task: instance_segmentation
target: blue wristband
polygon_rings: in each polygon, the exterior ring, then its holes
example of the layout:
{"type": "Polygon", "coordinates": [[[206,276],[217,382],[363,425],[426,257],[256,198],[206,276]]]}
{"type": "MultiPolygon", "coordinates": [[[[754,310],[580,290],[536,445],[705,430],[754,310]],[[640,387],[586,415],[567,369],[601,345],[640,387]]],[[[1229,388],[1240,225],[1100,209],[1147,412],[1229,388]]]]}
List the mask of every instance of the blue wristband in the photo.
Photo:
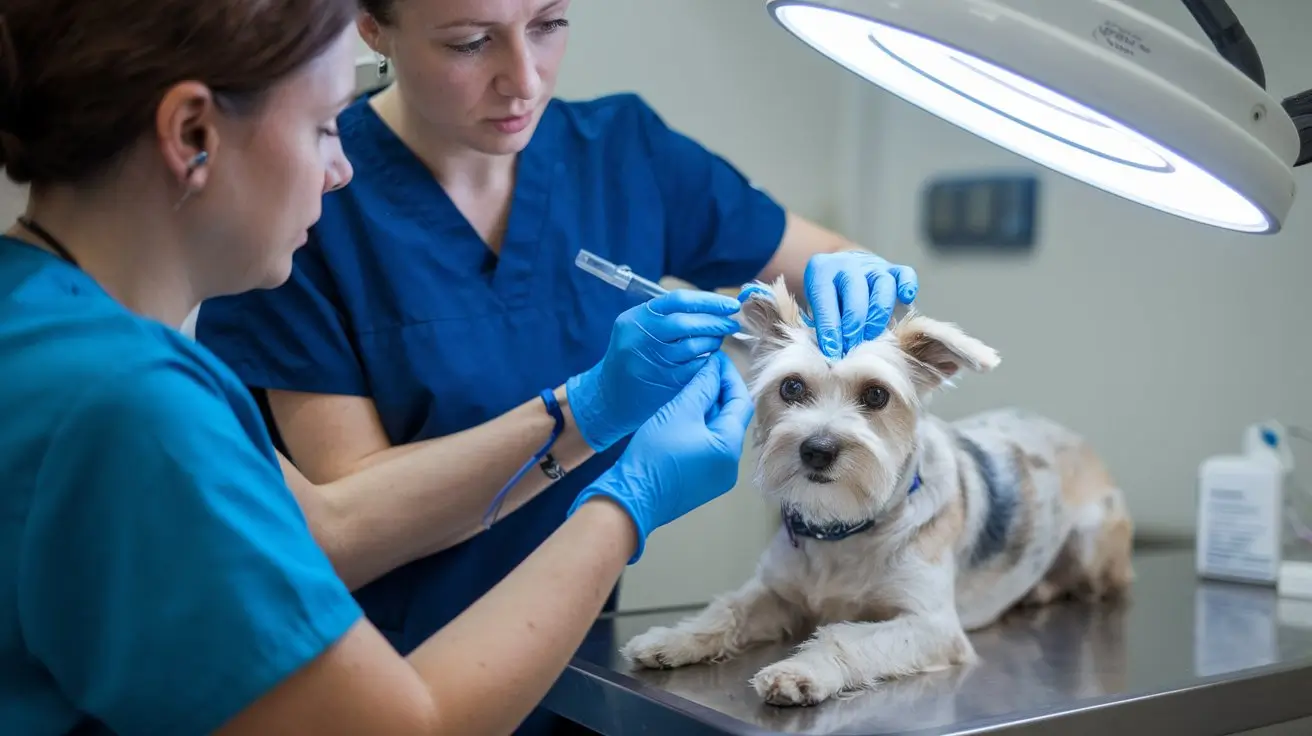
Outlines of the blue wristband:
{"type": "Polygon", "coordinates": [[[545,389],[539,395],[555,423],[550,436],[540,449],[517,472],[496,495],[483,518],[484,529],[489,529],[495,522],[505,498],[509,492],[532,466],[540,463],[540,467],[547,476],[554,481],[565,475],[565,471],[551,455],[550,450],[563,431],[565,424],[562,410],[551,389],[545,389]]]}
{"type": "MultiPolygon", "coordinates": [[[[565,421],[562,410],[554,394],[554,390],[546,389],[541,392],[540,396],[546,405],[547,411],[553,418],[555,422],[551,436],[544,448],[548,450],[552,447],[564,430],[565,421]]],[[[548,451],[541,459],[540,466],[544,474],[551,480],[558,480],[564,476],[566,472],[548,451]]]]}

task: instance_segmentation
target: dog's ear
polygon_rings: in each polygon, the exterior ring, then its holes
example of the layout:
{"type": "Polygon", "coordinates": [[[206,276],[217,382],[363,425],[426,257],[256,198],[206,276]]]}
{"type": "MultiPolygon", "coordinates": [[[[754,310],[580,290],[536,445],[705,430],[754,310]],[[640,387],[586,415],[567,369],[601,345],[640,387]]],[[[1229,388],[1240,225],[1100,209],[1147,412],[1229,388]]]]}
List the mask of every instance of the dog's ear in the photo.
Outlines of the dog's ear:
{"type": "Polygon", "coordinates": [[[804,326],[799,305],[788,290],[784,279],[781,275],[773,284],[767,285],[760,282],[753,282],[744,287],[744,300],[738,318],[746,333],[757,338],[753,353],[759,354],[777,349],[787,344],[790,339],[789,329],[804,326]]]}
{"type": "Polygon", "coordinates": [[[912,311],[891,328],[900,348],[910,359],[913,379],[921,392],[927,392],[937,388],[964,369],[980,373],[991,371],[999,365],[1000,357],[995,350],[977,339],[968,335],[954,324],[933,320],[912,311]]]}

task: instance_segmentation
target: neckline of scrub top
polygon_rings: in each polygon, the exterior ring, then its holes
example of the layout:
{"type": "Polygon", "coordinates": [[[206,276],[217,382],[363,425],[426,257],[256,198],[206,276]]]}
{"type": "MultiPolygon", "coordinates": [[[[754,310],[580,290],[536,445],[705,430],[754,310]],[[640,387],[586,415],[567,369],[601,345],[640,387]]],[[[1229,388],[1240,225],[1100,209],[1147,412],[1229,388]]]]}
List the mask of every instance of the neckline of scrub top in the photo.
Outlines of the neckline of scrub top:
{"type": "Polygon", "coordinates": [[[41,263],[43,268],[51,268],[59,274],[65,287],[75,296],[81,295],[85,289],[91,289],[93,293],[112,299],[99,282],[79,266],[69,262],[57,254],[38,245],[0,232],[0,245],[7,245],[17,258],[29,258],[35,263],[41,263]]]}
{"type": "Polygon", "coordinates": [[[485,282],[507,305],[528,302],[556,177],[565,169],[559,155],[560,146],[553,144],[558,113],[554,99],[548,103],[528,144],[516,159],[516,178],[499,255],[494,252],[420,158],[374,110],[367,95],[359,99],[358,134],[353,137],[352,144],[363,144],[364,152],[353,161],[359,177],[361,166],[378,165],[385,190],[395,195],[388,198],[404,217],[413,218],[442,241],[436,244],[447,252],[443,259],[485,282]]]}

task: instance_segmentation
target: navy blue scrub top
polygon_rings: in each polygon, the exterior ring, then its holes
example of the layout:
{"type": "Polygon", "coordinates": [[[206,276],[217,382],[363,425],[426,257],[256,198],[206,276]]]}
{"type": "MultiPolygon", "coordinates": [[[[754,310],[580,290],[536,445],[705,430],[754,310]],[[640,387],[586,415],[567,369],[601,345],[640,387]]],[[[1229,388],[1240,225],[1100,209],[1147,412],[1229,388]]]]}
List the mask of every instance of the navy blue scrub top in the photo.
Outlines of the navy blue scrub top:
{"type": "MultiPolygon", "coordinates": [[[[613,321],[636,300],[573,266],[578,250],[587,249],[652,279],[673,275],[704,288],[737,286],[758,276],[781,242],[786,212],[723,159],[670,128],[636,95],[624,94],[583,102],[551,101],[527,149],[520,155],[511,210],[499,257],[491,251],[424,165],[361,98],[339,117],[342,145],[356,172],[350,186],[326,196],[322,218],[299,252],[290,281],[278,288],[210,301],[201,309],[196,337],[226,361],[251,388],[372,396],[390,441],[397,445],[448,435],[493,419],[593,365],[604,355],[613,321]]],[[[411,563],[356,591],[363,610],[401,652],[408,652],[487,592],[557,529],[578,492],[615,461],[625,442],[585,463],[489,531],[431,557],[411,563]]]]}

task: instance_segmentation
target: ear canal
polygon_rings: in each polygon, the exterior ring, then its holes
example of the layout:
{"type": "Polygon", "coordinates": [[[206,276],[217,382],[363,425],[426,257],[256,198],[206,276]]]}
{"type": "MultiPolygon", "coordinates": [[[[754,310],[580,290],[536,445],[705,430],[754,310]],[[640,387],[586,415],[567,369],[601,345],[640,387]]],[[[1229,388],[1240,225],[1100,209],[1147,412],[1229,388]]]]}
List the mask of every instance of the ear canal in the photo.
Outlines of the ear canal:
{"type": "Polygon", "coordinates": [[[764,342],[778,342],[783,340],[786,336],[781,318],[778,304],[772,292],[756,281],[744,287],[744,298],[741,309],[739,319],[746,332],[764,342]]]}
{"type": "Polygon", "coordinates": [[[980,373],[991,371],[999,365],[1000,358],[995,350],[977,339],[966,334],[954,324],[940,322],[912,313],[894,328],[900,348],[912,359],[915,381],[925,390],[936,388],[965,369],[980,373]]]}
{"type": "Polygon", "coordinates": [[[742,294],[743,304],[739,318],[746,331],[757,338],[757,351],[777,349],[793,339],[789,329],[803,327],[804,323],[798,303],[788,290],[784,277],[780,276],[770,285],[757,281],[751,282],[744,287],[742,294]]]}

